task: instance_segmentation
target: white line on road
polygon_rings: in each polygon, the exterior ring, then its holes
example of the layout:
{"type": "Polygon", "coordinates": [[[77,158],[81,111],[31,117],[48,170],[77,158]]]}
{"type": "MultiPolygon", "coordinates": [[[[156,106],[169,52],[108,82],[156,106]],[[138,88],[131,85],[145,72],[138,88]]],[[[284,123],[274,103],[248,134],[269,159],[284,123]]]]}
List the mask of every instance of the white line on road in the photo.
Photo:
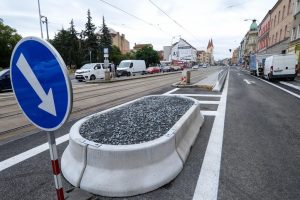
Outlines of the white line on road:
{"type": "Polygon", "coordinates": [[[174,88],[174,89],[169,91],[163,94],[166,95],[170,94],[178,90],[180,89],[178,88],[174,88]]]}
{"type": "MultiPolygon", "coordinates": [[[[49,150],[49,145],[48,143],[44,143],[44,144],[38,146],[22,153],[10,158],[0,162],[0,172],[8,168],[21,162],[47,150],[48,148],[49,150]]],[[[66,134],[56,139],[56,144],[58,145],[68,140],[69,138],[69,134],[66,134]]]]}
{"type": "Polygon", "coordinates": [[[256,78],[264,82],[277,88],[290,94],[300,99],[300,95],[299,95],[288,90],[279,86],[265,80],[255,77],[256,78]]]}
{"type": "Polygon", "coordinates": [[[218,104],[221,102],[217,101],[197,101],[201,104],[218,104]]]}
{"type": "Polygon", "coordinates": [[[282,81],[278,82],[280,83],[287,86],[291,87],[295,89],[300,90],[300,87],[287,82],[282,81]]]}
{"type": "Polygon", "coordinates": [[[202,115],[207,116],[217,116],[218,112],[216,111],[200,111],[202,115]]]}
{"type": "Polygon", "coordinates": [[[221,95],[209,94],[170,94],[173,95],[187,96],[192,97],[221,97],[221,95]]]}
{"type": "Polygon", "coordinates": [[[219,180],[220,168],[221,162],[222,148],[224,129],[225,118],[227,97],[228,90],[229,74],[228,75],[226,82],[218,108],[216,117],[214,122],[209,140],[205,154],[200,173],[194,193],[193,200],[217,200],[219,180]]]}

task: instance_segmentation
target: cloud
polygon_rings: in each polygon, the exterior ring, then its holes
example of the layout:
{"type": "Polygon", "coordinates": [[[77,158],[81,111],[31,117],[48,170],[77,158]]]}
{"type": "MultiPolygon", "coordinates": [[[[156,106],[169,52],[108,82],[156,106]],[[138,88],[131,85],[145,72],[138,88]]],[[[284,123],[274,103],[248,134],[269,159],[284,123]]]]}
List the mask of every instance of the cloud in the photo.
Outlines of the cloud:
{"type": "MultiPolygon", "coordinates": [[[[171,44],[172,37],[180,35],[198,49],[206,49],[207,43],[210,38],[213,38],[215,47],[216,58],[222,58],[230,56],[228,52],[229,48],[237,47],[249,28],[251,21],[245,22],[244,19],[253,19],[262,20],[265,15],[273,6],[277,0],[246,0],[215,0],[211,1],[201,0],[166,0],[162,1],[156,0],[151,0],[169,15],[173,19],[181,25],[181,28],[147,0],[128,0],[124,1],[118,0],[104,0],[139,18],[152,24],[150,25],[124,13],[104,3],[100,0],[71,1],[63,0],[59,1],[47,0],[40,0],[42,15],[47,16],[49,23],[49,34],[51,39],[63,27],[68,29],[71,19],[74,19],[75,27],[78,31],[83,30],[87,19],[87,10],[90,8],[93,22],[98,28],[102,23],[102,16],[104,16],[108,26],[121,33],[125,34],[130,43],[131,48],[136,43],[152,43],[155,49],[160,50],[165,46],[171,44]]],[[[38,6],[37,1],[27,1],[25,2],[17,0],[7,0],[0,3],[1,16],[5,23],[16,29],[23,36],[40,36],[40,29],[38,15],[38,6]]]]}

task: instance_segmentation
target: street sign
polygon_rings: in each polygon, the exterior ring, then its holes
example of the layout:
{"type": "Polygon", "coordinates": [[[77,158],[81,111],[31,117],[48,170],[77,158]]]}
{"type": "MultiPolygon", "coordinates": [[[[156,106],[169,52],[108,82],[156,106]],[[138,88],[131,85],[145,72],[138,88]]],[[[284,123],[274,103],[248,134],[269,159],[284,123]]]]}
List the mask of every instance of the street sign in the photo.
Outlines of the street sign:
{"type": "Polygon", "coordinates": [[[11,81],[15,97],[22,111],[29,121],[42,130],[51,131],[55,130],[62,126],[67,119],[71,111],[72,105],[72,89],[64,61],[54,47],[46,41],[35,37],[27,37],[20,40],[14,49],[11,59],[11,81]]]}
{"type": "Polygon", "coordinates": [[[104,48],[104,54],[108,54],[109,52],[108,53],[108,48],[104,48]]]}

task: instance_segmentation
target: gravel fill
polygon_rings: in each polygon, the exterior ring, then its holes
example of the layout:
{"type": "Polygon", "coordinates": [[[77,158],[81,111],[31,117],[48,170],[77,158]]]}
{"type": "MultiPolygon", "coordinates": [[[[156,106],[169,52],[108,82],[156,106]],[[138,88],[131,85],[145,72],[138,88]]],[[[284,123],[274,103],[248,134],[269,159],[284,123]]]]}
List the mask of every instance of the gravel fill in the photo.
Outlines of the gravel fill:
{"type": "Polygon", "coordinates": [[[118,108],[102,114],[96,115],[89,119],[81,125],[79,132],[86,139],[97,143],[115,145],[122,145],[137,144],[153,140],[162,136],[180,119],[194,103],[192,100],[185,98],[173,96],[152,96],[118,108]]]}

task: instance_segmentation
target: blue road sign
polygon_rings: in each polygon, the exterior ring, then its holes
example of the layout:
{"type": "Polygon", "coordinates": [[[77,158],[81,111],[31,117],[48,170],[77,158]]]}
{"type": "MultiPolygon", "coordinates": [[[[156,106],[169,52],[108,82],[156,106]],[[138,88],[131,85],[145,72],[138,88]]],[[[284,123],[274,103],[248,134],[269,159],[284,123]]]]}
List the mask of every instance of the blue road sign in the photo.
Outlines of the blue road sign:
{"type": "Polygon", "coordinates": [[[67,119],[71,111],[72,105],[72,89],[64,61],[54,47],[46,41],[35,37],[26,37],[19,42],[14,49],[11,59],[10,68],[11,66],[11,80],[14,93],[20,107],[25,115],[34,125],[43,130],[52,131],[57,129],[62,126],[67,119]]]}

